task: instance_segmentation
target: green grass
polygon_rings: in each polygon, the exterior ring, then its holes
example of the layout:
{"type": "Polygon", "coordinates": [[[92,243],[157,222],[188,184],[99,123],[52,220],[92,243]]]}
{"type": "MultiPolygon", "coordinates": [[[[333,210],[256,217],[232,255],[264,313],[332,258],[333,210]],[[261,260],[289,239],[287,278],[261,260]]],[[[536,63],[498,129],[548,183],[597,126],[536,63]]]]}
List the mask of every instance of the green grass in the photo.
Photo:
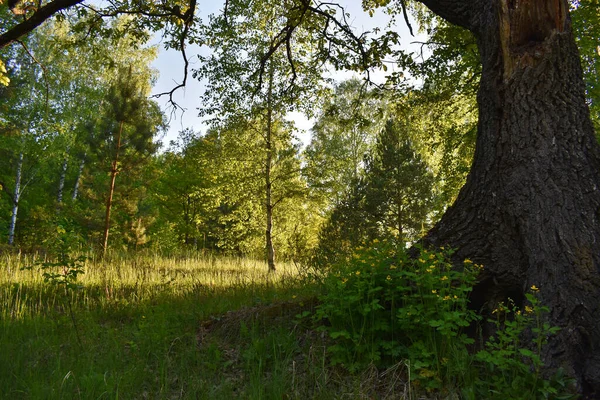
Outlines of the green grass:
{"type": "Polygon", "coordinates": [[[39,268],[22,272],[21,267],[32,264],[34,260],[6,255],[0,275],[0,397],[41,399],[46,398],[123,398],[215,398],[228,396],[235,390],[246,389],[252,381],[252,375],[239,384],[220,382],[221,370],[226,363],[222,349],[211,343],[201,347],[197,340],[201,322],[229,311],[257,305],[289,300],[300,294],[301,288],[290,267],[282,264],[277,275],[267,276],[265,264],[242,259],[188,258],[179,260],[155,257],[111,259],[106,262],[90,262],[78,281],[83,287],[70,293],[77,327],[81,341],[80,345],[68,312],[63,289],[44,282],[39,268]]]}
{"type": "Polygon", "coordinates": [[[348,395],[365,396],[369,393],[385,393],[379,398],[400,398],[395,385],[382,389],[380,375],[372,370],[351,378],[327,365],[325,339],[307,324],[299,323],[295,315],[312,307],[318,287],[301,278],[293,265],[279,264],[277,273],[268,275],[265,263],[245,259],[204,257],[168,258],[147,256],[141,257],[109,257],[105,262],[90,260],[77,282],[83,287],[69,293],[77,328],[73,326],[63,288],[43,281],[41,269],[21,270],[23,266],[33,265],[36,260],[18,255],[3,255],[0,263],[0,398],[16,399],[222,399],[340,398],[348,395]]]}

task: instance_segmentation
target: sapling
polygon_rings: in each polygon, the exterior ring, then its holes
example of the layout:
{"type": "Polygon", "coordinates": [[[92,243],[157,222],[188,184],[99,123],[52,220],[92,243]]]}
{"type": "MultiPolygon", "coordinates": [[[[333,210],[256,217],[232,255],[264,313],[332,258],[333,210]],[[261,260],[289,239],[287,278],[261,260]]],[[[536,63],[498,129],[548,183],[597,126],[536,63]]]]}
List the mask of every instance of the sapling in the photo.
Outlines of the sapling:
{"type": "Polygon", "coordinates": [[[21,269],[30,269],[37,268],[41,269],[44,281],[52,285],[63,286],[65,300],[69,313],[70,317],[79,345],[82,344],[73,310],[71,292],[83,288],[77,282],[78,276],[84,273],[84,267],[87,257],[82,255],[76,257],[72,255],[76,246],[80,240],[79,236],[72,230],[67,230],[62,224],[58,224],[56,230],[56,235],[45,242],[49,246],[50,254],[54,256],[54,261],[41,261],[37,262],[32,266],[25,267],[21,269]]]}

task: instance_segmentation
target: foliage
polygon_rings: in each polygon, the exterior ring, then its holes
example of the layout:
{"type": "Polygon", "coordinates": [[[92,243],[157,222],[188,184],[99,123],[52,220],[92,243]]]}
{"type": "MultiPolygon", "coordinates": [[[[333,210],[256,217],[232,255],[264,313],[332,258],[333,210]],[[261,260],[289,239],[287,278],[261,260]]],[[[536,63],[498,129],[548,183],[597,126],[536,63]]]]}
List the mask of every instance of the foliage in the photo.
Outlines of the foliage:
{"type": "Polygon", "coordinates": [[[77,283],[78,276],[85,273],[84,268],[87,257],[83,255],[77,256],[73,256],[82,239],[69,227],[70,223],[67,220],[62,223],[57,225],[55,234],[47,240],[48,248],[50,251],[50,261],[42,261],[38,262],[32,267],[25,267],[22,269],[33,269],[36,267],[40,268],[43,272],[44,281],[53,285],[64,287],[64,301],[68,307],[73,329],[75,331],[78,343],[81,345],[81,339],[73,309],[71,292],[82,288],[77,283]]]}
{"type": "Polygon", "coordinates": [[[372,155],[366,158],[366,170],[365,177],[367,189],[365,197],[366,208],[373,214],[373,220],[377,223],[380,237],[394,239],[399,243],[404,243],[418,238],[421,233],[426,231],[432,222],[439,218],[434,215],[436,199],[434,184],[436,180],[427,165],[416,151],[407,133],[409,126],[401,122],[388,120],[385,127],[380,133],[372,155]]]}
{"type": "Polygon", "coordinates": [[[371,154],[365,157],[365,168],[362,177],[354,180],[344,198],[336,204],[328,220],[320,232],[319,243],[313,262],[318,265],[323,266],[342,260],[364,241],[385,238],[400,244],[416,240],[437,217],[435,212],[437,203],[435,188],[435,180],[427,165],[416,151],[408,135],[408,126],[390,120],[377,136],[377,141],[371,154]]]}
{"type": "Polygon", "coordinates": [[[542,358],[543,347],[547,342],[548,337],[558,332],[559,328],[551,326],[545,321],[545,315],[550,311],[548,307],[541,305],[537,295],[538,288],[533,285],[529,292],[525,294],[528,304],[522,309],[517,307],[512,299],[500,303],[492,313],[496,318],[488,320],[495,326],[495,334],[486,341],[484,348],[476,353],[475,359],[482,368],[481,375],[476,379],[473,390],[467,397],[472,398],[507,399],[505,398],[518,399],[553,398],[561,399],[576,398],[567,394],[570,382],[559,369],[549,381],[543,378],[541,369],[543,365],[542,358]],[[530,343],[524,342],[525,337],[530,343]]]}
{"type": "Polygon", "coordinates": [[[536,295],[536,286],[526,295],[527,303],[521,311],[511,300],[498,305],[491,320],[495,327],[495,333],[483,345],[483,350],[472,353],[474,340],[464,332],[482,318],[469,307],[469,295],[483,267],[467,259],[459,266],[454,266],[451,260],[453,251],[445,249],[433,251],[422,248],[415,249],[411,257],[407,251],[390,242],[377,240],[356,249],[351,258],[333,265],[324,281],[324,291],[314,317],[333,342],[328,348],[331,362],[342,366],[352,372],[360,371],[372,363],[382,367],[388,367],[402,361],[410,365],[412,384],[427,390],[458,390],[467,399],[487,398],[492,399],[574,398],[568,394],[570,381],[559,371],[549,380],[541,377],[542,351],[549,335],[556,333],[558,328],[550,326],[545,320],[548,308],[541,305],[536,295]]]}
{"type": "Polygon", "coordinates": [[[598,11],[600,4],[599,0],[573,0],[571,3],[571,15],[577,43],[580,51],[581,62],[584,74],[584,79],[586,83],[586,93],[590,107],[590,115],[596,129],[597,135],[600,135],[600,15],[598,11]]]}
{"type": "Polygon", "coordinates": [[[432,252],[421,248],[417,258],[411,258],[401,247],[393,245],[389,242],[375,240],[366,247],[359,247],[348,261],[333,266],[325,282],[325,293],[321,298],[322,304],[317,308],[316,319],[328,323],[323,327],[335,341],[329,349],[332,354],[332,362],[342,364],[353,372],[371,362],[386,365],[408,358],[415,373],[430,384],[439,387],[442,379],[449,378],[447,371],[464,358],[464,346],[473,342],[462,331],[477,319],[476,313],[468,308],[468,297],[479,271],[477,266],[466,261],[461,271],[453,267],[449,260],[450,251],[432,252]]]}
{"type": "Polygon", "coordinates": [[[338,204],[359,178],[363,175],[365,155],[373,148],[378,132],[383,128],[386,116],[390,114],[385,101],[376,90],[370,90],[365,83],[355,79],[340,82],[335,88],[333,94],[326,99],[311,130],[311,141],[304,152],[306,160],[303,173],[307,178],[312,196],[324,202],[326,207],[338,204]]]}

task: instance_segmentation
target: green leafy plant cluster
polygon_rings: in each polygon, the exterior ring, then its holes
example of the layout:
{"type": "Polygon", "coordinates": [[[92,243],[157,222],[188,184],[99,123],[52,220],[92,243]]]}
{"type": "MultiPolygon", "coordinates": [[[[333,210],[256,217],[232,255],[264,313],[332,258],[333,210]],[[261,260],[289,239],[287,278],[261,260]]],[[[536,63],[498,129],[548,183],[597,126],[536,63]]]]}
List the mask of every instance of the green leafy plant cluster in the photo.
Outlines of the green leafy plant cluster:
{"type": "Polygon", "coordinates": [[[468,309],[468,297],[481,267],[466,259],[462,269],[454,268],[449,260],[451,250],[433,252],[421,248],[417,257],[411,257],[399,246],[376,240],[367,248],[359,247],[348,261],[335,266],[325,281],[326,289],[315,317],[320,321],[328,322],[322,326],[336,342],[330,348],[333,363],[343,365],[350,370],[357,370],[372,362],[383,365],[410,358],[412,370],[431,384],[442,384],[441,379],[459,350],[463,351],[473,340],[463,333],[463,329],[478,318],[475,312],[468,309]]]}
{"type": "Polygon", "coordinates": [[[543,364],[541,356],[543,346],[547,343],[548,337],[557,333],[559,329],[544,321],[544,315],[549,312],[549,308],[540,304],[537,294],[539,289],[534,285],[525,295],[527,304],[522,308],[518,307],[512,299],[500,303],[492,312],[493,316],[489,321],[495,328],[495,334],[486,341],[484,348],[475,354],[475,363],[480,367],[479,372],[471,387],[464,391],[465,398],[474,399],[484,397],[490,399],[535,399],[539,398],[566,399],[577,398],[568,392],[572,379],[567,378],[562,370],[558,370],[550,379],[544,379],[541,375],[543,364]]]}
{"type": "Polygon", "coordinates": [[[358,371],[373,363],[384,368],[402,362],[409,366],[411,385],[427,390],[458,390],[465,399],[572,398],[566,393],[569,382],[560,371],[550,380],[543,379],[540,374],[543,364],[540,354],[548,336],[556,333],[558,329],[543,321],[548,309],[542,306],[536,296],[536,286],[526,296],[527,303],[521,311],[512,300],[499,304],[490,322],[495,328],[495,334],[480,346],[481,350],[475,353],[476,343],[464,330],[482,318],[469,307],[469,295],[483,267],[467,259],[457,267],[449,260],[454,251],[442,248],[437,251],[420,248],[409,255],[405,249],[389,242],[375,240],[370,244],[359,248],[345,261],[334,266],[324,281],[324,293],[314,316],[322,330],[327,331],[332,341],[329,350],[331,362],[354,372],[358,371]]]}

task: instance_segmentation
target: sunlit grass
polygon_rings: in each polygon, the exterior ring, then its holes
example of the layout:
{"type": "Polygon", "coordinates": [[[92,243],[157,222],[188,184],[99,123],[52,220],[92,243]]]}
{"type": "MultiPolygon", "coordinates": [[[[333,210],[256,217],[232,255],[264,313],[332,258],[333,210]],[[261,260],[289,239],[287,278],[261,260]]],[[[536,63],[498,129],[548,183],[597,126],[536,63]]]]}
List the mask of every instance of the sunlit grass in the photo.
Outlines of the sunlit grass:
{"type": "Polygon", "coordinates": [[[239,337],[226,336],[229,343],[215,343],[216,339],[200,344],[198,337],[201,323],[234,310],[287,302],[312,296],[315,292],[301,277],[293,264],[279,263],[277,272],[269,274],[265,263],[243,258],[222,258],[201,255],[165,258],[157,255],[129,256],[112,255],[103,260],[90,259],[76,282],[82,286],[65,294],[64,288],[44,282],[41,268],[21,269],[36,264],[41,258],[12,254],[1,257],[0,281],[0,397],[12,398],[230,398],[237,393],[247,398],[254,398],[254,389],[263,397],[284,390],[297,378],[284,379],[281,374],[295,362],[292,358],[299,350],[296,340],[285,326],[276,334],[262,330],[250,319],[240,318],[234,328],[239,337]],[[68,312],[69,301],[73,307],[75,325],[68,312]],[[241,346],[229,355],[225,350],[232,346],[241,346]],[[258,346],[251,351],[242,349],[247,344],[258,346]],[[265,385],[256,385],[257,380],[264,380],[265,385]],[[255,360],[261,368],[257,369],[251,359],[255,360]],[[280,378],[271,378],[277,370],[280,378]],[[285,348],[273,343],[286,343],[285,348]]]}

